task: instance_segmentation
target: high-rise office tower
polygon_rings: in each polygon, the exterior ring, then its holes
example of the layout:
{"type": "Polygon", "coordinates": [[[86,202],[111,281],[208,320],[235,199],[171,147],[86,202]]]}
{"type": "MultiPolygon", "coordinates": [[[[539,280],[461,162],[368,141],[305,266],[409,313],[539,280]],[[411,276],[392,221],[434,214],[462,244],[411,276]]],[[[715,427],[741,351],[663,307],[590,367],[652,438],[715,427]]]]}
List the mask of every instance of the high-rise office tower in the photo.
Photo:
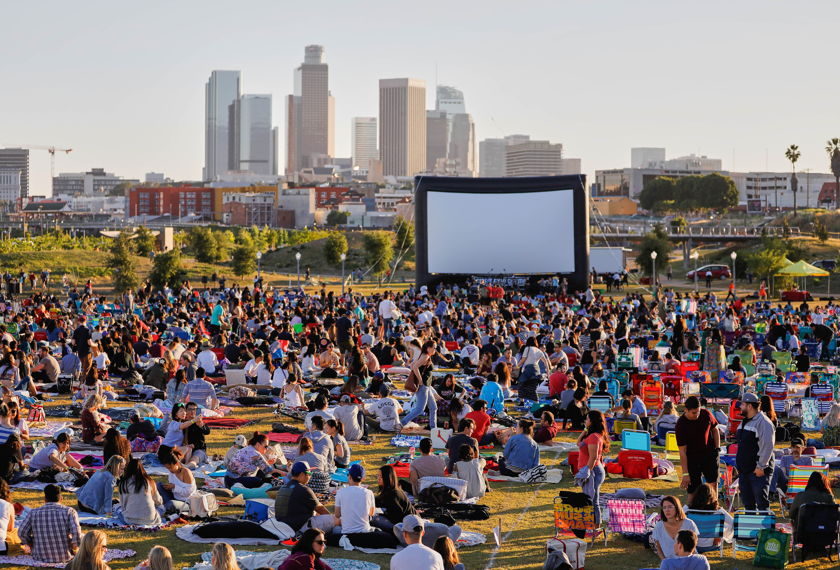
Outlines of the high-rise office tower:
{"type": "Polygon", "coordinates": [[[461,176],[476,176],[475,130],[472,117],[467,113],[463,93],[459,90],[449,86],[437,86],[436,95],[436,110],[427,112],[427,169],[433,172],[461,176]]]}
{"type": "Polygon", "coordinates": [[[379,127],[380,155],[384,176],[411,176],[426,169],[426,133],[425,84],[423,80],[408,78],[380,79],[379,84],[379,127]]]}
{"type": "Polygon", "coordinates": [[[305,60],[294,72],[294,93],[286,98],[287,146],[286,173],[292,173],[304,168],[326,164],[334,155],[334,100],[329,91],[329,70],[325,58],[323,46],[311,45],[305,47],[305,60]]]}
{"type": "Polygon", "coordinates": [[[527,141],[508,145],[506,149],[506,176],[512,177],[521,176],[547,176],[564,174],[563,151],[563,144],[553,144],[548,141],[527,141]]]}
{"type": "Polygon", "coordinates": [[[506,150],[509,145],[529,141],[529,135],[510,135],[503,138],[491,138],[483,140],[479,143],[480,177],[502,177],[506,176],[506,150]]]}
{"type": "Polygon", "coordinates": [[[231,126],[229,170],[250,172],[254,174],[277,175],[276,129],[272,127],[272,99],[270,95],[244,94],[229,106],[229,119],[231,126]]]}
{"type": "Polygon", "coordinates": [[[213,71],[206,85],[205,142],[205,165],[203,173],[203,180],[212,180],[218,175],[225,173],[228,169],[230,159],[229,152],[230,129],[229,120],[229,108],[240,95],[240,71],[213,71]]]}
{"type": "Polygon", "coordinates": [[[4,148],[0,150],[0,170],[8,170],[20,172],[20,196],[24,198],[29,197],[29,150],[17,148],[4,148]]]}
{"type": "Polygon", "coordinates": [[[364,169],[370,169],[370,160],[379,160],[379,153],[377,145],[377,137],[378,133],[376,117],[354,117],[352,120],[352,166],[364,169]]]}

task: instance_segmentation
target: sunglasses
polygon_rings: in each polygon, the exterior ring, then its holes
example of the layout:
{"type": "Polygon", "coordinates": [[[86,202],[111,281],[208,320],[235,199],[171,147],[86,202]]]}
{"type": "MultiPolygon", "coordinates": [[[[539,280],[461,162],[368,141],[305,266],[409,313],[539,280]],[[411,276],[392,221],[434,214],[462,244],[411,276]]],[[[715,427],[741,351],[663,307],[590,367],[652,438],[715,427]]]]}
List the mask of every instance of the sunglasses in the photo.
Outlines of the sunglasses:
{"type": "Polygon", "coordinates": [[[326,541],[322,539],[321,540],[317,540],[313,541],[314,544],[325,545],[326,543],[326,541]]]}

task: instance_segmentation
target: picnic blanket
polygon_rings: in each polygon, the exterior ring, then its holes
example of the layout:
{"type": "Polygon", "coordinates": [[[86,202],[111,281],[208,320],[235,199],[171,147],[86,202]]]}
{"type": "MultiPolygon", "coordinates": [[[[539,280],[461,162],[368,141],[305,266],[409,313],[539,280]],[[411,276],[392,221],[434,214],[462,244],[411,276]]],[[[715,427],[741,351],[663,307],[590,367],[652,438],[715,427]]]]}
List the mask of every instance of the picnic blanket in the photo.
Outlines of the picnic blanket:
{"type": "Polygon", "coordinates": [[[268,438],[271,442],[278,443],[290,443],[297,444],[303,435],[301,434],[283,433],[271,432],[267,434],[268,438]]]}
{"type": "MultiPolygon", "coordinates": [[[[42,490],[50,483],[46,483],[38,481],[23,481],[10,485],[10,487],[15,489],[42,490]]],[[[74,493],[80,488],[73,486],[71,482],[60,482],[58,483],[52,483],[62,487],[63,490],[74,493]]]]}
{"type": "MultiPolygon", "coordinates": [[[[13,565],[20,568],[29,567],[42,567],[65,568],[67,563],[50,563],[38,561],[28,555],[21,555],[17,556],[0,556],[0,565],[13,565]]],[[[109,562],[115,560],[135,557],[136,551],[128,549],[108,549],[104,555],[104,561],[109,562]]]]}
{"type": "MultiPolygon", "coordinates": [[[[253,570],[260,567],[278,568],[290,554],[290,550],[280,550],[268,552],[241,551],[237,550],[236,555],[238,565],[243,570],[253,570]]],[[[325,558],[324,561],[335,570],[379,570],[380,566],[373,563],[359,560],[325,558]]],[[[201,562],[192,567],[192,570],[213,570],[210,562],[212,553],[203,553],[201,562]]]]}
{"type": "MultiPolygon", "coordinates": [[[[195,535],[194,531],[200,525],[187,525],[175,529],[175,535],[182,540],[193,543],[197,543],[214,544],[220,540],[217,538],[205,538],[195,535]]],[[[266,545],[270,545],[275,546],[279,543],[279,539],[251,538],[225,538],[224,542],[233,545],[245,545],[249,546],[266,545]]]]}
{"type": "Polygon", "coordinates": [[[35,424],[29,428],[30,437],[37,438],[52,438],[63,429],[66,429],[71,426],[71,422],[64,422],[48,421],[42,425],[35,424]]]}
{"type": "Polygon", "coordinates": [[[252,423],[256,420],[241,418],[207,418],[203,420],[206,426],[213,428],[228,429],[232,429],[244,426],[252,423]]]}
{"type": "MultiPolygon", "coordinates": [[[[489,481],[500,482],[506,481],[524,483],[522,479],[518,477],[506,476],[496,472],[487,472],[487,478],[489,481]]],[[[559,483],[562,479],[562,469],[548,469],[546,473],[546,478],[545,482],[550,483],[559,483]]]]}
{"type": "Polygon", "coordinates": [[[399,447],[419,447],[420,442],[423,436],[419,435],[404,435],[400,434],[402,435],[397,435],[391,438],[390,443],[392,446],[399,447]]]}
{"type": "Polygon", "coordinates": [[[98,515],[87,514],[79,512],[79,525],[86,526],[104,528],[118,528],[128,530],[137,530],[154,532],[166,528],[172,524],[170,521],[159,525],[131,525],[121,524],[116,518],[98,515]]]}
{"type": "MultiPolygon", "coordinates": [[[[475,532],[466,532],[462,531],[460,536],[455,543],[456,548],[470,547],[485,543],[486,539],[485,535],[475,532]]],[[[394,548],[378,548],[380,549],[355,547],[347,541],[347,546],[342,546],[346,550],[356,550],[368,554],[394,554],[400,551],[404,547],[394,548]]]]}
{"type": "Polygon", "coordinates": [[[544,443],[539,445],[539,450],[542,452],[546,452],[567,453],[571,451],[576,451],[578,448],[577,444],[570,442],[553,442],[551,445],[544,443]]]}

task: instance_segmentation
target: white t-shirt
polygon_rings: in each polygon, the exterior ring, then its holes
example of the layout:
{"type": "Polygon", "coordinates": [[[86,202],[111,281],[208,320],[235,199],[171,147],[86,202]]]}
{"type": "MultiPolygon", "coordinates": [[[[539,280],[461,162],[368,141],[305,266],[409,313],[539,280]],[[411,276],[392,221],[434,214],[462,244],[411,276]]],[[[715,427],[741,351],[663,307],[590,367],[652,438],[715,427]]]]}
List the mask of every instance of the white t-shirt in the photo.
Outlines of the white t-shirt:
{"type": "Polygon", "coordinates": [[[372,529],[370,525],[370,511],[375,508],[375,499],[373,494],[370,490],[356,485],[340,488],[336,495],[335,506],[341,509],[340,513],[342,534],[365,532],[370,532],[372,529]]]}
{"type": "Polygon", "coordinates": [[[7,533],[10,517],[14,517],[14,508],[12,504],[7,501],[0,499],[0,543],[4,543],[7,537],[7,533]]]}
{"type": "Polygon", "coordinates": [[[284,368],[277,367],[272,375],[271,384],[273,388],[282,389],[286,385],[288,377],[288,372],[284,368]]]}
{"type": "Polygon", "coordinates": [[[522,359],[519,364],[522,366],[537,364],[540,360],[546,359],[545,353],[541,349],[530,346],[523,349],[522,355],[522,359]]]}
{"type": "Polygon", "coordinates": [[[405,548],[392,556],[390,563],[390,570],[444,570],[443,560],[440,554],[420,543],[407,545],[405,548]]]}
{"type": "Polygon", "coordinates": [[[388,299],[384,299],[379,303],[378,311],[380,316],[385,319],[389,319],[393,318],[393,312],[396,306],[392,300],[388,299]]]}
{"type": "Polygon", "coordinates": [[[376,415],[380,424],[380,428],[385,431],[395,431],[396,427],[399,422],[399,417],[397,412],[398,404],[395,399],[389,397],[381,399],[372,406],[372,409],[376,415]]]}
{"type": "Polygon", "coordinates": [[[218,359],[215,353],[208,349],[201,352],[197,356],[197,366],[205,369],[209,374],[215,371],[218,365],[218,359]]]}
{"type": "Polygon", "coordinates": [[[96,367],[99,371],[107,368],[111,364],[110,360],[105,352],[102,352],[93,359],[96,367]]]}

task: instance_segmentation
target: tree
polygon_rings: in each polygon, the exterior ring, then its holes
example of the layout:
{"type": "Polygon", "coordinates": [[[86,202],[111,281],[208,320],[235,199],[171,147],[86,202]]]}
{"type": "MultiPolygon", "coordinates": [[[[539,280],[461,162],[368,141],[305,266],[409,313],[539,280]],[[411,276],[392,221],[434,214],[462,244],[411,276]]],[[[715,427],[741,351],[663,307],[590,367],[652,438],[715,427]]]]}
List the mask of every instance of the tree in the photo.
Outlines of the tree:
{"type": "Polygon", "coordinates": [[[330,232],[324,247],[324,252],[328,262],[333,265],[337,266],[341,264],[341,255],[347,253],[348,249],[348,243],[345,235],[339,232],[330,232]]]}
{"type": "Polygon", "coordinates": [[[158,254],[154,257],[152,270],[149,277],[154,286],[161,289],[168,283],[174,285],[179,281],[183,274],[183,269],[181,263],[181,257],[180,250],[173,249],[167,252],[158,254]]]}
{"type": "Polygon", "coordinates": [[[196,260],[205,263],[215,263],[222,260],[219,254],[218,243],[214,238],[215,232],[206,227],[201,226],[197,226],[189,229],[188,242],[190,247],[196,260]]]}
{"type": "Polygon", "coordinates": [[[671,252],[673,248],[672,244],[668,238],[665,229],[661,225],[657,224],[652,231],[645,235],[642,241],[639,254],[636,259],[637,264],[641,267],[644,272],[652,275],[653,271],[653,263],[651,257],[651,252],[656,251],[660,269],[666,266],[671,252]]]}
{"type": "Polygon", "coordinates": [[[675,179],[667,177],[657,177],[646,184],[639,195],[640,206],[647,210],[654,210],[659,202],[675,200],[675,179]]]}
{"type": "Polygon", "coordinates": [[[769,284],[772,275],[785,266],[785,253],[777,249],[768,249],[760,250],[748,256],[748,264],[756,275],[767,279],[769,284]]]}
{"type": "Polygon", "coordinates": [[[832,173],[835,177],[834,198],[834,204],[835,210],[838,206],[838,193],[840,190],[840,138],[833,138],[828,141],[825,149],[830,158],[830,165],[832,173]]]}
{"type": "Polygon", "coordinates": [[[674,194],[674,198],[679,209],[684,211],[696,209],[706,206],[700,201],[700,188],[702,181],[702,176],[691,175],[678,178],[675,183],[674,194]]]}
{"type": "Polygon", "coordinates": [[[827,228],[825,224],[819,218],[815,218],[813,225],[813,231],[815,236],[820,242],[825,243],[829,237],[829,233],[827,228]]]}
{"type": "Polygon", "coordinates": [[[326,220],[326,225],[333,227],[347,224],[350,214],[350,212],[348,211],[331,210],[328,214],[326,220]]]}
{"type": "Polygon", "coordinates": [[[394,222],[395,238],[398,255],[410,259],[414,257],[415,235],[415,231],[414,224],[400,216],[397,216],[394,222]]]}
{"type": "Polygon", "coordinates": [[[237,245],[233,250],[231,256],[231,264],[233,272],[238,276],[243,276],[254,272],[256,268],[256,254],[257,250],[253,244],[237,245]]]}
{"type": "Polygon", "coordinates": [[[685,233],[688,226],[687,220],[683,216],[678,216],[671,220],[670,224],[673,232],[680,234],[685,233]]]}
{"type": "Polygon", "coordinates": [[[382,231],[373,231],[364,233],[364,246],[366,263],[370,266],[370,271],[377,277],[381,286],[382,275],[389,269],[391,259],[393,258],[393,243],[392,234],[382,231]]]}
{"type": "Polygon", "coordinates": [[[797,212],[797,202],[796,200],[798,188],[798,183],[795,172],[795,165],[801,155],[797,145],[791,145],[786,149],[785,154],[786,158],[790,161],[792,168],[791,186],[794,200],[794,216],[797,212]]]}
{"type": "Polygon", "coordinates": [[[131,290],[137,287],[140,282],[135,270],[132,254],[132,244],[129,235],[123,231],[119,235],[114,241],[111,251],[111,256],[109,260],[109,264],[113,270],[114,278],[114,288],[116,292],[121,293],[131,290]]]}
{"type": "Polygon", "coordinates": [[[156,242],[155,234],[145,226],[140,226],[135,233],[135,248],[139,256],[147,256],[155,250],[156,242]]]}
{"type": "Polygon", "coordinates": [[[696,179],[694,182],[694,190],[693,201],[701,207],[718,210],[726,209],[738,205],[738,192],[734,182],[731,178],[723,176],[717,173],[713,173],[700,177],[691,177],[696,179]]]}

